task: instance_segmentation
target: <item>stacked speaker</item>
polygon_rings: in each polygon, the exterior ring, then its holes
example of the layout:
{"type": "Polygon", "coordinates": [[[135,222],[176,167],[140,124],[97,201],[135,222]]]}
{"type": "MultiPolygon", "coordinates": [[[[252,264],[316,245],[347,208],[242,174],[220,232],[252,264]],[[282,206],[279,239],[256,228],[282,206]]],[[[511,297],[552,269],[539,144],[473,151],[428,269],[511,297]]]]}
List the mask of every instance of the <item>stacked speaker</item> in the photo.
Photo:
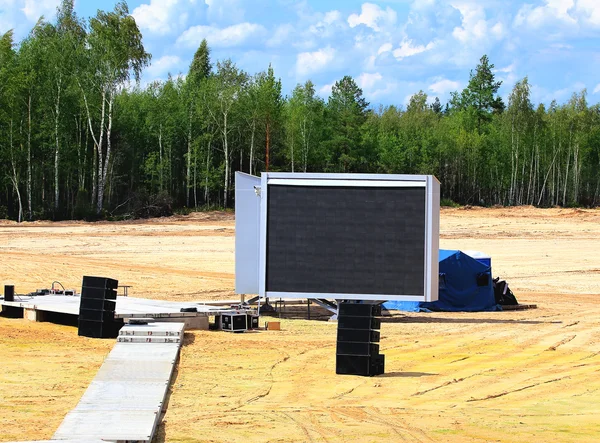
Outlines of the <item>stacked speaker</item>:
{"type": "Polygon", "coordinates": [[[93,338],[116,338],[120,329],[123,325],[123,320],[119,319],[115,319],[116,297],[117,293],[118,281],[110,278],[85,276],[83,278],[80,306],[78,325],[78,335],[93,338]]]}
{"type": "Polygon", "coordinates": [[[384,355],[379,353],[380,329],[380,319],[376,317],[381,315],[381,307],[378,305],[358,303],[339,303],[338,308],[338,326],[336,360],[336,374],[371,376],[384,374],[384,355]]]}
{"type": "Polygon", "coordinates": [[[14,285],[5,285],[4,288],[4,301],[9,302],[13,302],[14,300],[14,285]]]}

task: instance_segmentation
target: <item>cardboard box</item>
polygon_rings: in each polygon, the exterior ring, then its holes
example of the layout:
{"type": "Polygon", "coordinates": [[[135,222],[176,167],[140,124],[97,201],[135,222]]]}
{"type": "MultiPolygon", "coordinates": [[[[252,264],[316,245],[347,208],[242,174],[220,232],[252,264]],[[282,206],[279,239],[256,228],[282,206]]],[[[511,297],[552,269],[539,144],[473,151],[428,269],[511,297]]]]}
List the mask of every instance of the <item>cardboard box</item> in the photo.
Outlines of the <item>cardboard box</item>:
{"type": "Polygon", "coordinates": [[[280,322],[276,322],[270,321],[268,322],[266,322],[265,325],[266,330],[281,330],[280,322]]]}

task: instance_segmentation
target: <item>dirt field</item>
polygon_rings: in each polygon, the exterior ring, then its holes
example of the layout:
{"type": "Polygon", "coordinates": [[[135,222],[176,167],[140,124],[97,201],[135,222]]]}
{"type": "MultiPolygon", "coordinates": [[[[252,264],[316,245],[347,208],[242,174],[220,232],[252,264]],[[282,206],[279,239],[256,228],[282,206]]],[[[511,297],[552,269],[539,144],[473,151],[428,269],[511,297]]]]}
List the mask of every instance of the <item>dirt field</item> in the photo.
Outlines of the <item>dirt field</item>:
{"type": "MultiPolygon", "coordinates": [[[[381,351],[386,355],[386,375],[373,378],[335,376],[335,323],[284,319],[283,330],[236,334],[202,331],[187,333],[167,411],[156,441],[178,442],[407,441],[464,442],[511,441],[545,442],[598,441],[600,437],[600,271],[596,251],[600,249],[600,211],[519,208],[515,209],[444,209],[441,219],[441,247],[482,250],[493,255],[493,273],[507,279],[521,303],[538,303],[539,309],[518,312],[403,314],[382,325],[381,351]]],[[[84,274],[107,275],[132,286],[134,296],[184,300],[233,299],[234,223],[230,214],[214,213],[132,223],[0,223],[0,284],[15,283],[17,292],[24,293],[60,281],[67,287],[78,287],[84,274]]],[[[113,343],[77,337],[75,328],[0,317],[0,441],[50,438],[67,411],[73,408],[113,343]]]]}

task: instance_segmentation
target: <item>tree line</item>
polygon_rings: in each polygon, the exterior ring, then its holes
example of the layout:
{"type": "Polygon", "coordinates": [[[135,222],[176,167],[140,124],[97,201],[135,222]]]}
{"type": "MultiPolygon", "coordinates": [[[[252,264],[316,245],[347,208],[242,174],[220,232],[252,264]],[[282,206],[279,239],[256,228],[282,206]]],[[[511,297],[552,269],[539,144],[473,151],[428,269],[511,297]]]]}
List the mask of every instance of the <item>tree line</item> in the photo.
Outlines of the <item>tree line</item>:
{"type": "Polygon", "coordinates": [[[186,74],[140,87],[138,80],[151,58],[142,45],[142,35],[123,0],[110,12],[100,11],[86,22],[75,14],[72,0],[62,0],[54,23],[40,19],[25,39],[15,43],[12,30],[0,37],[0,209],[0,216],[18,220],[117,217],[164,215],[181,208],[232,207],[232,177],[235,170],[258,174],[262,171],[400,173],[405,174],[433,174],[439,177],[444,201],[475,205],[597,206],[600,200],[600,105],[588,105],[586,91],[575,92],[567,103],[534,106],[527,77],[516,83],[505,105],[498,93],[501,83],[495,79],[493,66],[485,54],[470,75],[466,89],[454,92],[446,105],[419,90],[405,106],[370,106],[354,79],[347,75],[335,83],[327,100],[321,98],[310,80],[296,86],[288,96],[282,95],[282,86],[271,65],[263,72],[248,74],[229,59],[213,62],[206,40],[200,44],[186,74]]]}

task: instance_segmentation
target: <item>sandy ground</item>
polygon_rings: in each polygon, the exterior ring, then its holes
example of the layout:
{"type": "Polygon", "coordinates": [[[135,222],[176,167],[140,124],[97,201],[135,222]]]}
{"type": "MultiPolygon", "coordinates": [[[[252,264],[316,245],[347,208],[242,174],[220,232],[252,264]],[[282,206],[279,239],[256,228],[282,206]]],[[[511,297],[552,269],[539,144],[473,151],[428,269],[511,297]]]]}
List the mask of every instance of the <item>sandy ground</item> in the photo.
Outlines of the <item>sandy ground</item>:
{"type": "MultiPolygon", "coordinates": [[[[363,442],[397,441],[482,442],[493,441],[566,442],[600,440],[600,267],[595,255],[600,246],[600,210],[514,208],[510,209],[447,209],[441,213],[441,247],[482,250],[491,254],[494,274],[507,279],[521,303],[538,303],[538,309],[518,312],[401,314],[382,325],[381,351],[386,355],[386,375],[373,378],[335,376],[335,323],[284,319],[282,332],[264,331],[242,334],[202,331],[187,333],[167,411],[156,438],[158,442],[334,441],[363,442]]],[[[130,223],[40,223],[24,224],[0,223],[0,273],[5,283],[15,282],[18,293],[49,286],[53,279],[77,289],[84,274],[106,275],[133,286],[132,295],[168,299],[203,300],[233,298],[234,222],[230,214],[214,213],[130,223]]],[[[0,318],[0,441],[49,438],[65,415],[76,403],[113,343],[77,337],[75,328],[0,318]]]]}

